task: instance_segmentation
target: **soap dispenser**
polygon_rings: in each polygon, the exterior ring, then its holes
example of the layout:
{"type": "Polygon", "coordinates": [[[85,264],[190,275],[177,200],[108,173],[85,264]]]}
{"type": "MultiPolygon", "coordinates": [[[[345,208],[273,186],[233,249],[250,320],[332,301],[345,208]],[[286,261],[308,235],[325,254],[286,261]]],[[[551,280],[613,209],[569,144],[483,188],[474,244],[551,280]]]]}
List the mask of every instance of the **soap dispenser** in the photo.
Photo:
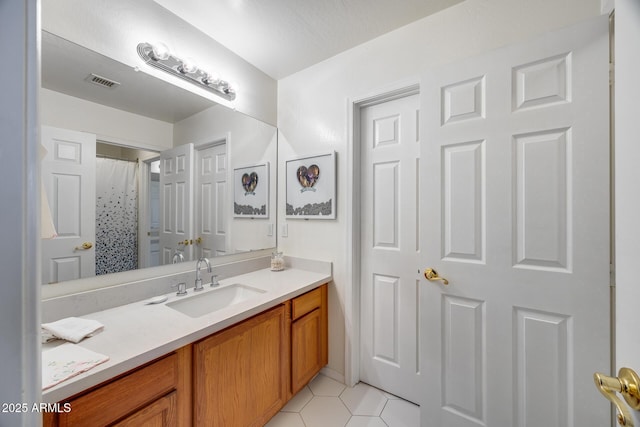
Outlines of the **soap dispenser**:
{"type": "Polygon", "coordinates": [[[284,270],[284,261],[283,254],[284,253],[280,252],[275,251],[277,252],[272,252],[271,257],[271,271],[280,271],[284,270]]]}

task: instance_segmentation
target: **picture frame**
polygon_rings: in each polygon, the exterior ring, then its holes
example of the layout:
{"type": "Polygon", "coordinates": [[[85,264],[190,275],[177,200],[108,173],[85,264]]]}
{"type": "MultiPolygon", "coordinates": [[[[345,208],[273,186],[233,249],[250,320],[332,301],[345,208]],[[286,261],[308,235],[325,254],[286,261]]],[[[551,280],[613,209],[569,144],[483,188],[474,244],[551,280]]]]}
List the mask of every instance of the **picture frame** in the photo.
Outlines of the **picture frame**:
{"type": "Polygon", "coordinates": [[[323,154],[308,156],[287,160],[285,169],[286,177],[286,203],[285,218],[290,219],[336,219],[336,152],[331,152],[323,154]]]}
{"type": "Polygon", "coordinates": [[[234,202],[233,207],[233,218],[269,218],[269,162],[244,167],[234,168],[233,179],[234,202]]]}

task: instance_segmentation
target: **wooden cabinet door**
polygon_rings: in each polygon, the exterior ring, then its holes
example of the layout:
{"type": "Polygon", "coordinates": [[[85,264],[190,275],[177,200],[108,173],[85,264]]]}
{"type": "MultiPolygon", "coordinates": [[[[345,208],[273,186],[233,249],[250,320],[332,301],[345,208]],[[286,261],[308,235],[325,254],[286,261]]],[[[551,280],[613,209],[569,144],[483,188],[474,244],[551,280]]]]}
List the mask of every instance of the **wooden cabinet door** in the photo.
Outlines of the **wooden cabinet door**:
{"type": "Polygon", "coordinates": [[[292,393],[295,394],[311,380],[315,374],[319,372],[322,367],[322,333],[321,310],[318,308],[292,323],[291,336],[291,352],[292,356],[291,365],[292,393]]]}
{"type": "Polygon", "coordinates": [[[194,345],[194,426],[236,426],[240,427],[263,426],[286,402],[287,395],[288,363],[288,348],[284,304],[274,308],[203,340],[194,345]]]}
{"type": "Polygon", "coordinates": [[[175,391],[150,404],[114,425],[114,427],[172,427],[177,425],[177,394],[175,391]]]}
{"type": "Polygon", "coordinates": [[[295,394],[309,382],[328,362],[328,288],[325,284],[292,300],[291,349],[291,394],[295,394]]]}

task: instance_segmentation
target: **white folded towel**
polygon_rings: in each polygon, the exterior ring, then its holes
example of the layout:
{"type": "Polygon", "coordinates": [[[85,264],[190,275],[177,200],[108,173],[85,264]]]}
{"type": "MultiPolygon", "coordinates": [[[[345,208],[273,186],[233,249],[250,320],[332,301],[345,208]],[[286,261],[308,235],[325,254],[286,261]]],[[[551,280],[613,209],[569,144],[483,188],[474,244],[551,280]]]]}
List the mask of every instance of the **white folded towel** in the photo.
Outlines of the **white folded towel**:
{"type": "Polygon", "coordinates": [[[66,343],[56,347],[42,352],[42,389],[45,390],[54,386],[74,376],[84,372],[96,366],[109,360],[109,357],[92,351],[77,345],[66,343]]]}
{"type": "Polygon", "coordinates": [[[70,317],[53,322],[42,324],[42,328],[57,337],[75,343],[77,343],[87,336],[104,327],[101,323],[97,321],[89,319],[85,319],[74,317],[70,317]]]}

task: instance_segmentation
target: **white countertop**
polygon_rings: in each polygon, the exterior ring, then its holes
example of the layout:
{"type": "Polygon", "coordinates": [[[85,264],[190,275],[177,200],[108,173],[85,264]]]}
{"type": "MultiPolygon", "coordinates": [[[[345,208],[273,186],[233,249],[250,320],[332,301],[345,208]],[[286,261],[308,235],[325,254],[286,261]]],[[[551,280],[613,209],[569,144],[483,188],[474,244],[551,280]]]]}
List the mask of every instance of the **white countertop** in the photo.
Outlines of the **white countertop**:
{"type": "MultiPolygon", "coordinates": [[[[43,392],[43,401],[49,403],[60,401],[173,351],[183,346],[194,342],[330,281],[331,274],[310,271],[297,268],[291,268],[276,272],[265,269],[235,276],[220,281],[220,287],[236,283],[267,291],[248,300],[221,309],[198,318],[192,318],[165,305],[168,303],[194,295],[192,289],[188,290],[188,296],[179,297],[173,292],[169,294],[167,302],[147,306],[143,300],[79,317],[96,320],[104,324],[104,329],[94,336],[84,339],[77,345],[108,356],[108,361],[43,392]]],[[[43,345],[43,352],[64,342],[60,340],[43,345]]],[[[205,283],[205,289],[199,295],[216,290],[205,283]]]]}

